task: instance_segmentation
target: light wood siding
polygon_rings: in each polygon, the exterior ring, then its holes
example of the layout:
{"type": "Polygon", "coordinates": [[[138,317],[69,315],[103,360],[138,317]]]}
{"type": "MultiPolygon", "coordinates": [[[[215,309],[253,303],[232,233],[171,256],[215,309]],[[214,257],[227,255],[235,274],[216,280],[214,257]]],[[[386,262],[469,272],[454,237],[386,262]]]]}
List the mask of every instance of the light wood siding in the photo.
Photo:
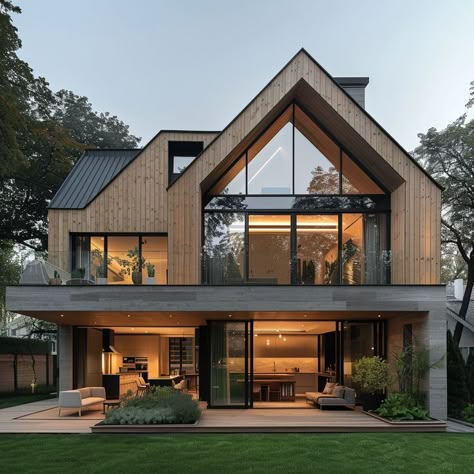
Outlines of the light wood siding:
{"type": "Polygon", "coordinates": [[[440,207],[441,191],[413,162],[405,152],[375,123],[356,106],[353,100],[335,85],[333,80],[302,50],[223,132],[175,184],[169,189],[169,281],[173,284],[198,284],[200,279],[201,213],[201,184],[215,168],[236,158],[241,149],[241,143],[269,118],[270,113],[291,91],[301,79],[305,81],[359,134],[378,155],[379,159],[391,166],[401,178],[402,184],[398,183],[396,189],[392,189],[392,216],[391,220],[393,259],[393,283],[405,284],[440,283],[440,207]]]}
{"type": "Polygon", "coordinates": [[[166,132],[162,132],[153,139],[136,159],[122,172],[84,209],[73,209],[69,210],[51,209],[48,214],[49,226],[49,237],[48,246],[51,259],[64,268],[67,268],[70,236],[70,232],[151,232],[164,233],[168,232],[168,195],[167,191],[168,181],[168,141],[203,141],[206,147],[215,137],[216,133],[166,132]]]}

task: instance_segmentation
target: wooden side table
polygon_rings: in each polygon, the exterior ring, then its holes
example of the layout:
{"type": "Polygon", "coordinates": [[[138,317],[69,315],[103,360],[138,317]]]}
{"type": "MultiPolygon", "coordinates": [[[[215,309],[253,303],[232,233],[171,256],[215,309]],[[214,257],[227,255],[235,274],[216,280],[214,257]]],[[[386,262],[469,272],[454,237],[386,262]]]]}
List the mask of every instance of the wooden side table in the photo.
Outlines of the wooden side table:
{"type": "Polygon", "coordinates": [[[109,409],[113,407],[118,408],[120,405],[120,400],[116,399],[114,400],[107,400],[103,402],[103,411],[104,415],[106,413],[106,409],[109,409]]]}

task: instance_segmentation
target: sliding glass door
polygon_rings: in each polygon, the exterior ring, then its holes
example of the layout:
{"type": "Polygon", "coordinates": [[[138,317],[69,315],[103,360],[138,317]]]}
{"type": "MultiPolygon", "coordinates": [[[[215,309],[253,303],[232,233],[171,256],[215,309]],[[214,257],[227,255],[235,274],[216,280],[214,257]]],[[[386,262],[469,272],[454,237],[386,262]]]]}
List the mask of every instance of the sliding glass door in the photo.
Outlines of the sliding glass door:
{"type": "Polygon", "coordinates": [[[251,406],[251,362],[252,358],[251,337],[251,321],[211,321],[210,327],[210,407],[234,407],[245,408],[251,406]]]}

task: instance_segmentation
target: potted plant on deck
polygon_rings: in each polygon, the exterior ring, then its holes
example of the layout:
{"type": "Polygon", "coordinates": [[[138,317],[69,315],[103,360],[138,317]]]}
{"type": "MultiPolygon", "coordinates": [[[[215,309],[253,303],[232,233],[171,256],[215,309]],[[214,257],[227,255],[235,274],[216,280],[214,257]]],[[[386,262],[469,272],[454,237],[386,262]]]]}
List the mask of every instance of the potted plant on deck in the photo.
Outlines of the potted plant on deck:
{"type": "Polygon", "coordinates": [[[389,383],[389,366],[387,361],[378,356],[366,357],[361,358],[354,363],[354,370],[352,380],[357,389],[357,396],[358,400],[362,405],[365,411],[376,410],[380,405],[385,397],[386,389],[389,383]]]}
{"type": "Polygon", "coordinates": [[[151,262],[147,262],[145,265],[147,272],[147,277],[145,281],[146,284],[151,284],[151,285],[155,284],[155,264],[154,266],[151,262]]]}
{"type": "Polygon", "coordinates": [[[49,281],[49,285],[53,286],[57,286],[62,285],[62,280],[58,271],[55,270],[54,273],[54,278],[50,278],[49,281]]]}

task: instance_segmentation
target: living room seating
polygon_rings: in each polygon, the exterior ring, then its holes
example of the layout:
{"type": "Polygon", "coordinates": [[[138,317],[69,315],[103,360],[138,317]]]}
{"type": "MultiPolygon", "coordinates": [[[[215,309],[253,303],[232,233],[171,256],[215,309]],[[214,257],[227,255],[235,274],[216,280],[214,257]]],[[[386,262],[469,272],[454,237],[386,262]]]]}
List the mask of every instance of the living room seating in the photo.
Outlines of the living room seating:
{"type": "Polygon", "coordinates": [[[328,387],[328,383],[323,391],[324,392],[306,392],[305,397],[306,401],[313,404],[318,405],[321,410],[323,407],[342,406],[353,408],[355,407],[356,393],[354,389],[339,385],[335,385],[332,387],[328,387]]]}
{"type": "Polygon", "coordinates": [[[68,408],[78,409],[79,416],[81,416],[81,409],[96,404],[103,403],[106,399],[105,387],[86,387],[81,389],[62,391],[59,394],[59,416],[61,416],[61,409],[68,408]]]}

